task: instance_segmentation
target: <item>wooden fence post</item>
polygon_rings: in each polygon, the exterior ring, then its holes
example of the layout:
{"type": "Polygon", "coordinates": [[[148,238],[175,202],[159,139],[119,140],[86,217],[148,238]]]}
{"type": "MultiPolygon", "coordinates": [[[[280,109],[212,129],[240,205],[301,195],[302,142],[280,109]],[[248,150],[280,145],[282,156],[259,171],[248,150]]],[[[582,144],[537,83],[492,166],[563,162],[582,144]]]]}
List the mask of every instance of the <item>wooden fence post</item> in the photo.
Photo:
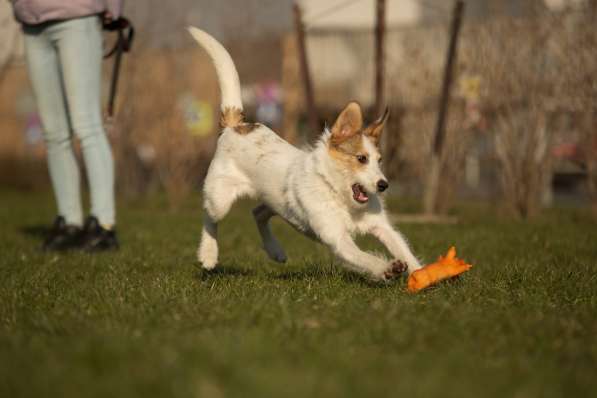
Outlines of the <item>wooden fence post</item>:
{"type": "Polygon", "coordinates": [[[385,54],[384,54],[386,23],[385,24],[386,6],[386,0],[376,0],[376,17],[375,40],[375,105],[374,109],[376,117],[382,115],[385,98],[384,94],[385,54]]]}
{"type": "Polygon", "coordinates": [[[450,40],[446,60],[443,78],[442,90],[439,102],[439,109],[433,143],[430,166],[424,197],[424,212],[427,214],[435,214],[440,175],[441,157],[443,149],[445,134],[445,124],[447,116],[450,98],[450,89],[452,84],[453,70],[453,66],[455,62],[457,46],[465,3],[461,0],[457,0],[454,5],[450,31],[450,40]]]}
{"type": "MultiPolygon", "coordinates": [[[[374,113],[375,118],[381,116],[385,105],[384,85],[385,75],[385,54],[384,49],[385,45],[386,23],[386,0],[376,0],[376,16],[375,39],[375,89],[374,94],[375,98],[374,113]]],[[[382,134],[380,145],[382,157],[385,157],[387,148],[387,139],[386,134],[382,134]]]]}
{"type": "Polygon", "coordinates": [[[302,12],[298,4],[294,3],[293,8],[294,14],[294,18],[300,62],[306,105],[307,109],[309,126],[311,130],[309,138],[313,138],[319,135],[320,129],[315,103],[312,82],[310,73],[305,41],[305,33],[304,24],[302,18],[302,12]]]}

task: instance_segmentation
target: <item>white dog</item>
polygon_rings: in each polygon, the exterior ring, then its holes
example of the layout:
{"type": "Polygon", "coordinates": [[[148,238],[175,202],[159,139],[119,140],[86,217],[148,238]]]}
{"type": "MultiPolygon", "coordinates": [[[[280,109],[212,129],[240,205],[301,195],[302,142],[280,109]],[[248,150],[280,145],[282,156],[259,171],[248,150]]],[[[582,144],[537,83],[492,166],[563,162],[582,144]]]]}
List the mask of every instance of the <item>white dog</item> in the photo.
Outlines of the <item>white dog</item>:
{"type": "Polygon", "coordinates": [[[217,224],[229,211],[233,203],[241,197],[251,197],[263,202],[252,211],[267,254],[273,261],[286,262],[285,252],[270,230],[268,222],[272,216],[279,215],[295,228],[308,236],[324,243],[353,270],[367,275],[376,280],[386,280],[407,269],[410,273],[422,267],[403,238],[389,223],[379,194],[389,186],[380,168],[380,155],[377,146],[388,114],[364,128],[360,106],[354,102],[349,103],[339,116],[331,129],[324,132],[312,150],[301,150],[289,144],[265,125],[243,122],[240,85],[237,71],[229,54],[222,45],[204,31],[191,27],[189,32],[209,54],[215,65],[221,91],[221,134],[204,183],[204,204],[205,214],[201,240],[198,250],[198,259],[206,269],[214,269],[218,260],[217,224]],[[384,244],[396,260],[392,262],[360,250],[353,240],[354,234],[372,233],[384,244]]]}

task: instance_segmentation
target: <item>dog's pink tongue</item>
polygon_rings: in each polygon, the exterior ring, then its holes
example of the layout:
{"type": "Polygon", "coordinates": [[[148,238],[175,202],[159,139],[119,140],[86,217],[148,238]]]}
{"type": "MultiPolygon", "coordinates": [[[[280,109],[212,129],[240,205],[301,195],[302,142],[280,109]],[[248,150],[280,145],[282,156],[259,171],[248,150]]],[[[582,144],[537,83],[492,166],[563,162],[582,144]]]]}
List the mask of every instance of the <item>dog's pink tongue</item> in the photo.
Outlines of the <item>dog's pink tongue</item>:
{"type": "Polygon", "coordinates": [[[368,201],[368,197],[366,193],[361,188],[358,184],[354,184],[352,187],[353,191],[353,196],[356,201],[363,203],[368,201]]]}

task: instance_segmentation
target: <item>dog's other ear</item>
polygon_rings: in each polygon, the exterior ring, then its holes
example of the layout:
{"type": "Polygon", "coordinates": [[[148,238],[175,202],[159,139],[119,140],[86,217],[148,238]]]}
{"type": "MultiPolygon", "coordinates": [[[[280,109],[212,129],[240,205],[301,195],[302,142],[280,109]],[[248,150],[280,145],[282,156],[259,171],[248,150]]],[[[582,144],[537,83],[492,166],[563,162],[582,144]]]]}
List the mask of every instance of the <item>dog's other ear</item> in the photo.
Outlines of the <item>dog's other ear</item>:
{"type": "Polygon", "coordinates": [[[355,135],[359,131],[361,130],[363,123],[361,108],[359,104],[355,102],[350,102],[340,114],[333,126],[331,131],[332,135],[331,137],[332,143],[339,143],[355,135]]]}
{"type": "Polygon", "coordinates": [[[364,134],[373,140],[376,145],[378,145],[382,132],[387,121],[389,117],[389,109],[390,108],[386,107],[384,114],[378,119],[372,123],[364,130],[364,134]]]}

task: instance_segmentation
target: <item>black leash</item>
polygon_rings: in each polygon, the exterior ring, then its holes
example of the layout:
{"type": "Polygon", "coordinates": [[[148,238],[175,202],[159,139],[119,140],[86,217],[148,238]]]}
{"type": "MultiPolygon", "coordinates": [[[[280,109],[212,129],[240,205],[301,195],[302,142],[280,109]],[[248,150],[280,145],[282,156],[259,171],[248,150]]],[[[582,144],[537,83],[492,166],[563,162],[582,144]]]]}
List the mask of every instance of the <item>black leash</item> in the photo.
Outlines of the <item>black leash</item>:
{"type": "Polygon", "coordinates": [[[112,117],[114,113],[114,107],[120,70],[121,60],[123,52],[129,52],[131,48],[134,35],[134,29],[129,20],[123,17],[117,19],[103,25],[103,29],[109,31],[117,31],[118,37],[115,45],[104,57],[104,59],[108,58],[115,54],[115,59],[112,74],[107,111],[108,117],[112,117]]]}

